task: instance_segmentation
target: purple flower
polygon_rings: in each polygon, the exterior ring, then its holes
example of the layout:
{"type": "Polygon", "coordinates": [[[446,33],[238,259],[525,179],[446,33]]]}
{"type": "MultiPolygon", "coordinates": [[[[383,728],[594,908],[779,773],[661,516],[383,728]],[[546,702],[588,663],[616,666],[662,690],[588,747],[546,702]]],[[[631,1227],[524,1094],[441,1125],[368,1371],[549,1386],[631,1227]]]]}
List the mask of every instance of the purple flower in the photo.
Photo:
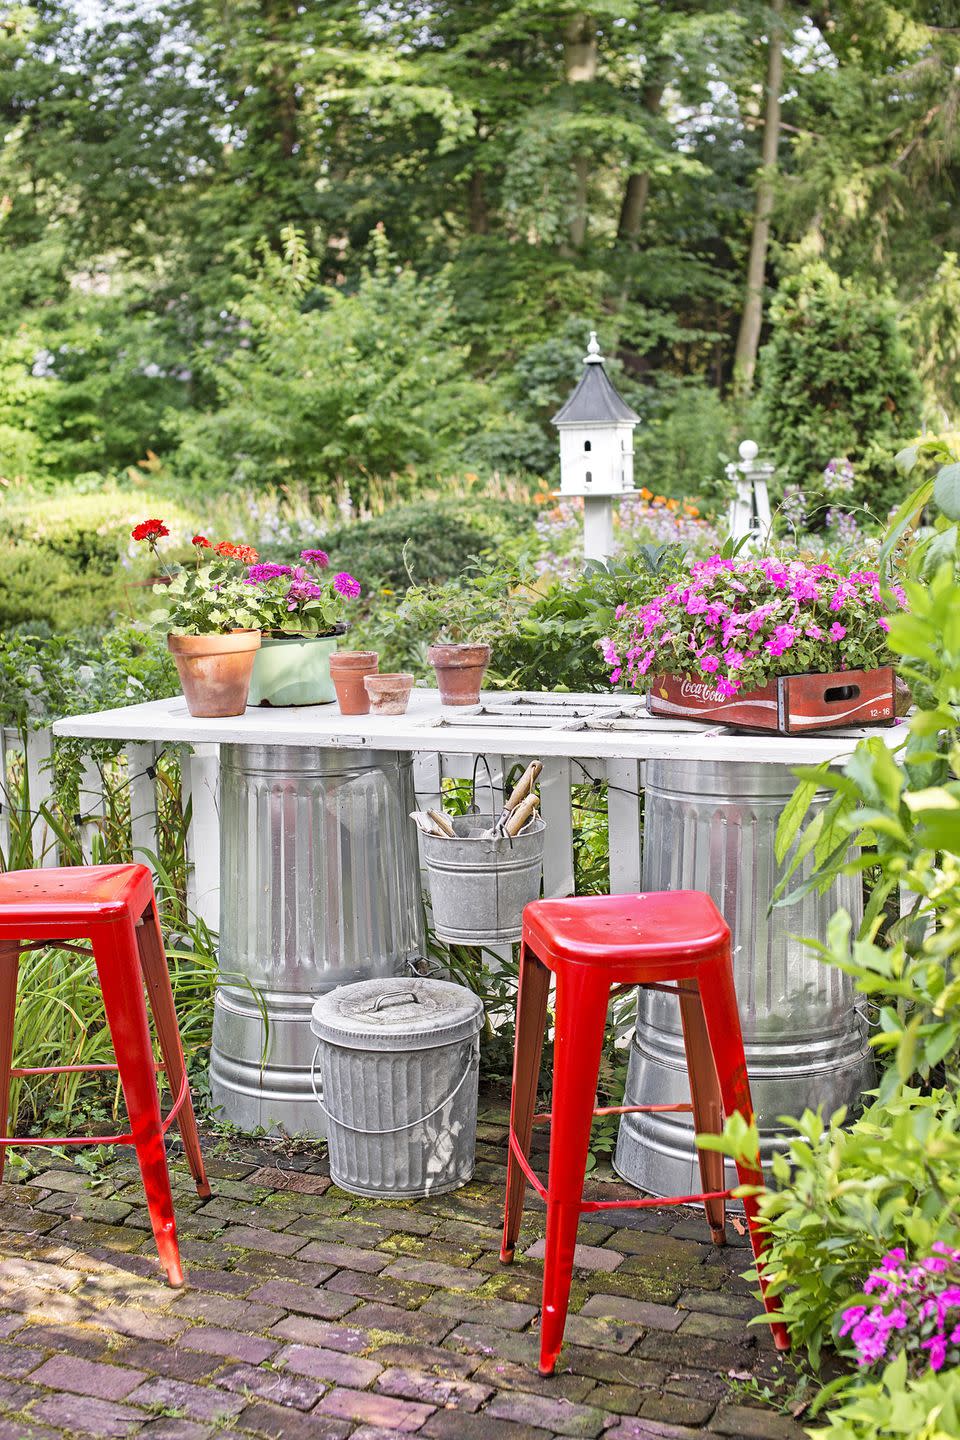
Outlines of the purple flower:
{"type": "Polygon", "coordinates": [[[286,592],[287,607],[288,611],[293,611],[300,605],[315,599],[321,599],[324,594],[324,588],[307,578],[295,578],[286,592]]]}
{"type": "Polygon", "coordinates": [[[325,551],[318,549],[307,549],[300,552],[300,558],[305,561],[315,564],[321,568],[326,568],[329,564],[329,557],[325,551]]]}
{"type": "Polygon", "coordinates": [[[289,575],[293,572],[289,566],[265,562],[249,566],[245,584],[261,584],[278,577],[289,575]]]}
{"type": "Polygon", "coordinates": [[[846,628],[838,622],[833,622],[828,633],[831,640],[838,642],[846,636],[846,628]]]}
{"type": "Polygon", "coordinates": [[[353,599],[358,598],[361,593],[361,587],[359,582],[347,572],[340,572],[334,577],[333,587],[342,597],[353,599]]]}

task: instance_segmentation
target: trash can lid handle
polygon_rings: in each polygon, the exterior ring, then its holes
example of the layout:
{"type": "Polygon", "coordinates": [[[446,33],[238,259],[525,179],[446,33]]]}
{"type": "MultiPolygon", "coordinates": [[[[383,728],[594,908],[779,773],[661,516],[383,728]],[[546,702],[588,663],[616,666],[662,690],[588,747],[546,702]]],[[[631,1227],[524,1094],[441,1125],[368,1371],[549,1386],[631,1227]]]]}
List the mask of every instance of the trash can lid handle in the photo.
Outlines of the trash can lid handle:
{"type": "Polygon", "coordinates": [[[409,1002],[420,1004],[419,998],[413,990],[385,994],[379,995],[371,1009],[377,1013],[387,1007],[399,1005],[409,1002]]]}

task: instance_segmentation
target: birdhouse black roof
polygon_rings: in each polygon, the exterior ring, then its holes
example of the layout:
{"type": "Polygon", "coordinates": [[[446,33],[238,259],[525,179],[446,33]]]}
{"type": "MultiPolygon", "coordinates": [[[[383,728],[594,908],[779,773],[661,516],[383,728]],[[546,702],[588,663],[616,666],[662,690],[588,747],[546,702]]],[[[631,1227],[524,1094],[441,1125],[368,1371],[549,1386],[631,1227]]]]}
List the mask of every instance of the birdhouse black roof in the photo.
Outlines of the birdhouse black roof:
{"type": "Polygon", "coordinates": [[[571,396],[552,418],[552,424],[590,424],[639,423],[640,418],[622,397],[606,373],[593,333],[583,375],[571,396]]]}

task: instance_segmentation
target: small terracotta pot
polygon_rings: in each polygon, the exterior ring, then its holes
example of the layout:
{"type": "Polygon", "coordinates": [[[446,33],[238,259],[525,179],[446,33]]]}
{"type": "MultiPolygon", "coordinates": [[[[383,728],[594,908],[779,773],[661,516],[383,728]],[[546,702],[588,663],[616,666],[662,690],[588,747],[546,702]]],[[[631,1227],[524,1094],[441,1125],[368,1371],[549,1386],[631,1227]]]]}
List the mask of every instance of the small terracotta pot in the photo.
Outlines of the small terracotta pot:
{"type": "Polygon", "coordinates": [[[243,714],[246,707],[254,660],[261,643],[261,631],[237,631],[227,634],[195,635],[167,635],[167,644],[176,664],[183,692],[190,715],[197,717],[225,717],[243,714]]]}
{"type": "Polygon", "coordinates": [[[442,704],[452,706],[477,705],[484,674],[491,658],[491,646],[484,644],[446,644],[436,643],[428,649],[427,655],[435,670],[442,704]]]}
{"type": "Polygon", "coordinates": [[[377,673],[379,657],[377,652],[359,652],[339,651],[330,656],[330,671],[341,713],[345,715],[361,715],[370,711],[370,699],[364,686],[364,676],[377,673]]]}
{"type": "Polygon", "coordinates": [[[370,708],[373,713],[385,715],[401,715],[406,712],[414,682],[414,675],[405,673],[377,674],[366,674],[362,679],[370,702],[370,708]]]}

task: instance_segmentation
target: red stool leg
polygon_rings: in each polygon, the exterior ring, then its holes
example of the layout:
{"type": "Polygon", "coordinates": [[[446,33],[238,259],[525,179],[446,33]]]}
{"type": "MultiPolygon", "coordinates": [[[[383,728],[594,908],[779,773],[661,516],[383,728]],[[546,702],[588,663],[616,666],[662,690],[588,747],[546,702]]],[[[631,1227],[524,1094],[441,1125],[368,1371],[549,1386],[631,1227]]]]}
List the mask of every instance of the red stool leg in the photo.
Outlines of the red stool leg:
{"type": "MultiPolygon", "coordinates": [[[[681,981],[678,985],[681,1014],[695,1129],[697,1133],[721,1134],[723,1127],[723,1111],[718,1077],[704,1017],[700,994],[695,981],[681,981]]],[[[698,1158],[702,1188],[707,1194],[725,1189],[724,1158],[718,1152],[698,1149],[698,1158]]],[[[703,1202],[714,1244],[725,1245],[725,1201],[721,1198],[703,1202]]]]}
{"type": "Polygon", "coordinates": [[[590,971],[589,966],[567,965],[558,971],[551,1134],[541,1330],[540,1371],[543,1375],[553,1374],[563,1341],[589,1145],[609,997],[608,978],[590,971]]]}
{"type": "MultiPolygon", "coordinates": [[[[729,952],[723,959],[703,965],[699,980],[705,1020],[716,1064],[725,1114],[741,1113],[748,1122],[752,1122],[754,1114],[729,952]]],[[[758,1206],[755,1197],[745,1197],[743,1202],[764,1306],[770,1317],[780,1314],[780,1307],[776,1298],[768,1294],[762,1259],[767,1242],[760,1226],[758,1206]]],[[[740,1185],[760,1186],[764,1183],[758,1154],[752,1164],[736,1161],[740,1185]]],[[[782,1350],[791,1348],[786,1328],[781,1321],[770,1318],[775,1347],[782,1350]]]]}
{"type": "MultiPolygon", "coordinates": [[[[523,1155],[529,1156],[546,1019],[550,978],[550,972],[524,943],[521,950],[516,1019],[516,1028],[510,1123],[511,1130],[523,1155]]],[[[508,1153],[504,1229],[500,1258],[503,1263],[512,1262],[522,1219],[526,1179],[511,1147],[508,1153]]]]}
{"type": "Polygon", "coordinates": [[[183,1284],[172,1196],[162,1131],[158,1089],[134,926],[127,920],[98,926],[91,937],[106,1012],[159,1257],[172,1287],[183,1284]]]}
{"type": "MultiPolygon", "coordinates": [[[[14,942],[0,941],[0,1136],[5,1137],[9,1136],[9,1113],[12,1060],[18,974],[19,966],[19,946],[14,942]]],[[[3,1178],[8,1146],[0,1146],[0,1182],[3,1178]]]]}
{"type": "MultiPolygon", "coordinates": [[[[185,1075],[185,1066],[173,994],[160,925],[155,903],[151,903],[136,930],[140,960],[172,1100],[179,1094],[185,1075]]],[[[187,1160],[199,1195],[205,1199],[212,1193],[205,1172],[191,1095],[188,1089],[177,1119],[187,1160]]]]}

